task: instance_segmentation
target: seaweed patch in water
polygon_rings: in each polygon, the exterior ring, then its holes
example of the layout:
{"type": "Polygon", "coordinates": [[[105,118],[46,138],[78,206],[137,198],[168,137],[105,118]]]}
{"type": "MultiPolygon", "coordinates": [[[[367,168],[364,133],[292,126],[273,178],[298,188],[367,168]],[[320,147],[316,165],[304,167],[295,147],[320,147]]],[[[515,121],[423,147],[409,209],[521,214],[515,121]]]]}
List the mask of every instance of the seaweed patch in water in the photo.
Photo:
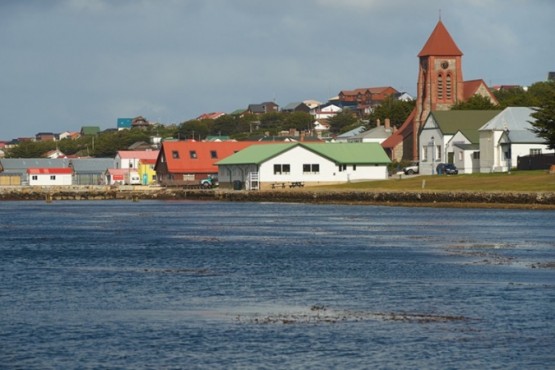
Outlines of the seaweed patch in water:
{"type": "Polygon", "coordinates": [[[394,312],[376,312],[341,310],[333,310],[324,306],[316,305],[312,305],[309,310],[305,311],[282,313],[256,314],[240,314],[235,317],[236,321],[243,324],[330,324],[354,322],[369,321],[392,321],[423,324],[430,323],[441,323],[459,321],[468,321],[472,319],[464,316],[452,315],[443,315],[420,313],[394,312]]]}

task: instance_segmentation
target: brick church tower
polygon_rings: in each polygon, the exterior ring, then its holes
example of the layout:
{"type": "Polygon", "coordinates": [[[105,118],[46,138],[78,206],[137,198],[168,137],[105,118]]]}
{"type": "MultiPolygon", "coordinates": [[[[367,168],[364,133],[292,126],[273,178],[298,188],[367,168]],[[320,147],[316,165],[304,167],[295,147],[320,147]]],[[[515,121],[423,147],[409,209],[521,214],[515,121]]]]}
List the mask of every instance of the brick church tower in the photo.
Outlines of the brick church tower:
{"type": "Polygon", "coordinates": [[[413,157],[418,159],[418,137],[419,131],[430,112],[438,110],[448,110],[455,104],[464,101],[464,86],[462,70],[462,53],[440,19],[435,28],[419,54],[419,69],[417,87],[417,98],[413,129],[413,157]]]}
{"type": "Polygon", "coordinates": [[[450,110],[453,105],[466,101],[474,95],[480,95],[487,98],[494,104],[498,104],[496,98],[482,79],[467,81],[463,81],[462,64],[462,53],[452,38],[440,19],[418,56],[419,60],[419,68],[417,86],[417,97],[415,107],[402,126],[381,144],[393,161],[406,160],[419,161],[419,145],[418,141],[420,130],[431,111],[450,110]]]}

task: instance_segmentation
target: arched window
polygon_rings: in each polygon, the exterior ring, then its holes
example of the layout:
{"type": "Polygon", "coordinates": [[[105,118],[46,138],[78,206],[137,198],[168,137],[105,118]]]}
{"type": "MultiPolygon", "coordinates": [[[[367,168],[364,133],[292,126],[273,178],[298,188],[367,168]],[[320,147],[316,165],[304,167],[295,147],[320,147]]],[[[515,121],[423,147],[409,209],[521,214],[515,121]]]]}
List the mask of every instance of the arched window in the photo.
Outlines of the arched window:
{"type": "Polygon", "coordinates": [[[447,100],[451,100],[452,98],[452,80],[451,75],[449,72],[446,77],[446,98],[447,100]]]}
{"type": "Polygon", "coordinates": [[[444,94],[443,88],[444,88],[443,84],[444,84],[443,80],[443,76],[440,72],[438,75],[437,82],[437,88],[438,100],[443,100],[444,98],[443,94],[444,94]]]}

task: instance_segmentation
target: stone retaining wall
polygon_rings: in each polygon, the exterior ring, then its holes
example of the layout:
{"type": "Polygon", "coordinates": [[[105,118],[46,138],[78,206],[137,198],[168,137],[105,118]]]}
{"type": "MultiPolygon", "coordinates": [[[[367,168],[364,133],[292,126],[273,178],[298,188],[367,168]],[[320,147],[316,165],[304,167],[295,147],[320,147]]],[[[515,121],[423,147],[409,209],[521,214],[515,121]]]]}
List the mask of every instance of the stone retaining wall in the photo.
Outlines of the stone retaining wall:
{"type": "Polygon", "coordinates": [[[177,200],[181,199],[261,202],[336,203],[356,204],[355,203],[426,206],[463,206],[467,205],[478,206],[482,205],[493,207],[497,206],[518,205],[522,208],[555,207],[555,192],[501,192],[497,193],[487,192],[404,192],[390,191],[386,192],[366,191],[309,191],[305,190],[291,191],[256,191],[210,190],[191,190],[164,188],[129,187],[125,188],[97,187],[62,187],[52,188],[14,187],[10,189],[4,188],[0,190],[0,200],[44,200],[48,202],[59,200],[133,200],[137,201],[143,199],[177,200]]]}

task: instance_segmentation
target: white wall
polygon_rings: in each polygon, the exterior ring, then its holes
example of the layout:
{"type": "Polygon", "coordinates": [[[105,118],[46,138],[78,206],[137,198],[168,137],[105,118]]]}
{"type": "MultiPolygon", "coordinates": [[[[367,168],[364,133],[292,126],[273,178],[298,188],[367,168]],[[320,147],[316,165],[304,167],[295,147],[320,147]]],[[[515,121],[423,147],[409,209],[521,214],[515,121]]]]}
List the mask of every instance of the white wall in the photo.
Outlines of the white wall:
{"type": "Polygon", "coordinates": [[[347,165],[346,169],[342,170],[333,162],[300,146],[296,146],[285,152],[261,164],[259,169],[254,166],[219,166],[219,179],[220,183],[229,183],[237,180],[242,181],[246,181],[249,172],[259,172],[259,178],[262,183],[286,182],[302,181],[302,182],[315,184],[319,183],[342,182],[387,179],[388,177],[387,165],[357,165],[355,170],[352,165],[347,165]],[[303,172],[303,164],[319,164],[319,173],[307,173],[303,172]],[[274,164],[283,165],[289,165],[290,169],[289,173],[274,174],[274,164]]]}
{"type": "Polygon", "coordinates": [[[375,165],[357,165],[355,170],[352,165],[347,165],[346,170],[341,170],[335,163],[312,152],[300,146],[296,146],[284,153],[264,163],[260,166],[260,178],[261,182],[279,182],[300,181],[316,183],[323,182],[342,182],[381,179],[388,179],[387,165],[373,166],[375,165]],[[274,174],[274,164],[289,164],[291,171],[289,174],[274,174]],[[319,164],[319,173],[303,173],[303,164],[319,164]]]}
{"type": "Polygon", "coordinates": [[[55,186],[72,185],[72,174],[29,174],[29,185],[34,186],[55,186]],[[54,179],[50,178],[54,176],[54,179]]]}
{"type": "Polygon", "coordinates": [[[530,155],[530,151],[533,149],[537,149],[541,150],[541,154],[547,154],[554,153],[554,150],[548,148],[548,146],[544,144],[533,143],[531,144],[512,144],[511,149],[511,165],[513,168],[517,166],[517,160],[519,156],[525,156],[530,155]]]}
{"type": "Polygon", "coordinates": [[[419,156],[420,160],[419,165],[419,170],[420,174],[428,175],[435,174],[437,164],[447,160],[443,159],[445,155],[444,150],[444,141],[448,138],[444,138],[439,129],[435,128],[422,129],[419,139],[419,156]],[[432,142],[434,147],[432,148],[432,142]]]}
{"type": "Polygon", "coordinates": [[[512,143],[510,149],[511,155],[510,162],[507,158],[506,160],[503,148],[500,142],[504,131],[497,130],[493,131],[480,131],[480,172],[484,173],[497,172],[503,172],[508,171],[509,167],[513,168],[517,166],[517,158],[520,156],[530,155],[531,149],[541,149],[543,155],[544,154],[552,153],[555,151],[548,149],[548,145],[542,144],[512,143]]]}

